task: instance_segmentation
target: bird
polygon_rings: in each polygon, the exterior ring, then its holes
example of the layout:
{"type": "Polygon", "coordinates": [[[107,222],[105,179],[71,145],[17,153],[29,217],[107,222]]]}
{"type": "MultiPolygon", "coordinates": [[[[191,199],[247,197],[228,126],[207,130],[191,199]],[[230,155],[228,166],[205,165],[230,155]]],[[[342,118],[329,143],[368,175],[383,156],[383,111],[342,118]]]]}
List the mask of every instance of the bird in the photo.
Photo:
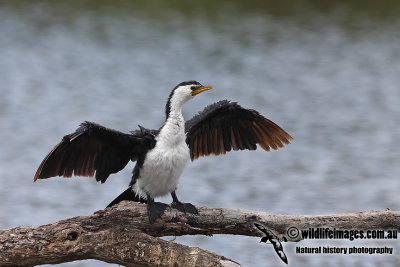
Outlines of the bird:
{"type": "Polygon", "coordinates": [[[168,98],[165,108],[165,123],[158,129],[148,129],[139,125],[137,130],[126,133],[107,128],[94,122],[84,121],[75,132],[64,136],[60,142],[47,154],[40,164],[34,177],[34,181],[57,176],[67,177],[78,176],[95,177],[96,181],[105,182],[109,176],[124,169],[129,161],[136,162],[129,187],[106,207],[113,206],[124,200],[140,202],[147,204],[147,214],[151,225],[163,215],[168,205],[154,201],[156,197],[164,196],[170,194],[172,198],[171,207],[185,213],[198,214],[198,210],[193,204],[180,202],[176,194],[180,177],[189,158],[193,161],[201,157],[212,155],[221,155],[233,150],[255,150],[259,144],[265,151],[276,150],[282,147],[293,139],[289,134],[273,122],[254,110],[241,107],[237,102],[222,100],[209,105],[189,120],[185,121],[182,114],[182,109],[184,104],[199,94],[212,89],[212,86],[204,86],[195,80],[182,82],[173,88],[168,98]]]}
{"type": "Polygon", "coordinates": [[[283,247],[281,243],[279,238],[270,230],[260,223],[254,222],[254,226],[265,235],[261,238],[260,242],[266,243],[269,241],[273,246],[275,251],[281,260],[287,264],[288,264],[288,259],[286,255],[283,250],[283,247]]]}

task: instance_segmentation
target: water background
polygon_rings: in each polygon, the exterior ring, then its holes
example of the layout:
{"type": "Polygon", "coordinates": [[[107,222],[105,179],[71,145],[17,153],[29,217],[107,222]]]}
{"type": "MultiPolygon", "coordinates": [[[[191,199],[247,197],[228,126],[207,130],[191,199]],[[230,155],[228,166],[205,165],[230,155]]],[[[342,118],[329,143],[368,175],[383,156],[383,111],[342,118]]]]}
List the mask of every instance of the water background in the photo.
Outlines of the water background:
{"type": "MultiPolygon", "coordinates": [[[[188,165],[183,174],[178,192],[179,199],[200,206],[250,209],[279,214],[328,214],[371,210],[400,209],[400,146],[400,3],[396,1],[240,1],[172,1],[168,2],[148,1],[0,1],[0,202],[0,229],[26,225],[41,225],[76,216],[89,215],[105,206],[126,188],[130,180],[133,163],[102,185],[89,178],[54,178],[33,183],[33,177],[42,159],[63,136],[74,131],[81,122],[88,120],[126,132],[137,128],[138,124],[151,128],[159,128],[164,120],[164,106],[171,89],[180,82],[193,79],[215,88],[198,96],[184,106],[184,117],[189,118],[209,104],[222,99],[238,101],[242,106],[255,109],[287,130],[294,138],[293,143],[281,150],[267,153],[262,150],[230,153],[223,157],[203,158],[188,165]]],[[[291,264],[308,266],[400,266],[399,241],[334,242],[323,240],[316,242],[304,241],[298,244],[285,243],[284,248],[291,264]],[[295,246],[335,246],[394,246],[394,255],[295,255],[295,246]]],[[[264,266],[282,264],[270,246],[259,244],[259,238],[229,236],[189,236],[176,238],[176,242],[211,250],[248,266],[264,266]]],[[[80,261],[60,266],[111,266],[97,261],[80,261]]],[[[160,199],[169,204],[170,197],[160,199]]]]}

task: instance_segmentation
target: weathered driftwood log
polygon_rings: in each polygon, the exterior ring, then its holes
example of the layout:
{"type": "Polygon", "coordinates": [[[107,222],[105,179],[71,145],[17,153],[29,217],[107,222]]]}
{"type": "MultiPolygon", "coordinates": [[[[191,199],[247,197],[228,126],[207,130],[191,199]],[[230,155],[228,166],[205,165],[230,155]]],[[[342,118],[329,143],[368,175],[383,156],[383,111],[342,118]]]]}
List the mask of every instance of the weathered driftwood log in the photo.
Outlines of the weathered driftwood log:
{"type": "Polygon", "coordinates": [[[400,229],[400,212],[389,210],[330,215],[275,215],[254,211],[199,207],[199,215],[185,214],[173,209],[168,208],[162,218],[151,225],[148,221],[146,206],[143,204],[124,201],[117,206],[96,212],[92,215],[76,217],[46,225],[38,226],[24,226],[0,231],[0,266],[32,266],[42,264],[52,264],[87,259],[93,259],[130,266],[241,266],[236,262],[208,251],[163,240],[157,237],[165,236],[230,234],[252,236],[261,236],[260,232],[254,227],[253,223],[258,222],[263,224],[271,230],[280,238],[289,241],[301,241],[301,235],[293,239],[287,235],[288,228],[295,226],[299,230],[314,227],[327,227],[339,229],[356,229],[360,230],[383,229],[400,229]]]}

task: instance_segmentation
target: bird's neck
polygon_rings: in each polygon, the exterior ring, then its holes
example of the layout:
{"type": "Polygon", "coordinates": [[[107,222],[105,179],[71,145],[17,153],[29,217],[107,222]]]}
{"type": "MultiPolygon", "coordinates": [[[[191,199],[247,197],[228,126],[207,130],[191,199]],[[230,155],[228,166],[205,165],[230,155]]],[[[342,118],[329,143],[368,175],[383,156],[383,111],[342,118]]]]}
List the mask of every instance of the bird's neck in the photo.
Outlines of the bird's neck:
{"type": "Polygon", "coordinates": [[[184,119],[182,113],[182,108],[184,104],[188,101],[188,98],[181,94],[173,92],[170,96],[167,102],[166,109],[166,119],[165,123],[160,132],[159,137],[168,146],[176,146],[179,144],[185,143],[185,124],[184,119]]]}
{"type": "Polygon", "coordinates": [[[186,95],[181,93],[174,90],[173,90],[170,95],[166,104],[166,110],[165,108],[166,114],[166,120],[167,120],[171,117],[177,117],[182,116],[182,108],[185,103],[191,98],[186,95]]]}
{"type": "Polygon", "coordinates": [[[184,119],[181,113],[170,113],[170,115],[167,119],[159,134],[159,141],[163,141],[161,142],[166,146],[173,148],[179,146],[180,144],[185,142],[185,124],[184,119]]]}
{"type": "Polygon", "coordinates": [[[171,117],[177,117],[182,116],[182,112],[183,102],[182,104],[178,103],[179,104],[174,103],[174,105],[170,105],[169,114],[168,112],[167,116],[166,120],[167,120],[171,117]]]}
{"type": "Polygon", "coordinates": [[[169,121],[174,122],[174,121],[182,119],[183,120],[182,112],[182,108],[185,102],[186,102],[185,99],[180,98],[179,95],[174,95],[168,99],[167,103],[166,112],[166,123],[169,121]]]}
{"type": "Polygon", "coordinates": [[[166,120],[164,127],[167,127],[176,132],[176,134],[180,133],[184,133],[185,124],[184,119],[182,113],[182,109],[181,107],[177,109],[172,108],[166,120]]]}

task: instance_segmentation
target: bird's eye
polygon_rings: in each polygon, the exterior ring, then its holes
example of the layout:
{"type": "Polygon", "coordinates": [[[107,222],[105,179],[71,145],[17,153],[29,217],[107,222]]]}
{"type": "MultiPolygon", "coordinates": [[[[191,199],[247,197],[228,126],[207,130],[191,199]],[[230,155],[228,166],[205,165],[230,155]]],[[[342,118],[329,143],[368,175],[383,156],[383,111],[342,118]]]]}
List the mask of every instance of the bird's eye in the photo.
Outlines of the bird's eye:
{"type": "Polygon", "coordinates": [[[197,87],[198,86],[191,86],[191,90],[195,90],[197,87]]]}

